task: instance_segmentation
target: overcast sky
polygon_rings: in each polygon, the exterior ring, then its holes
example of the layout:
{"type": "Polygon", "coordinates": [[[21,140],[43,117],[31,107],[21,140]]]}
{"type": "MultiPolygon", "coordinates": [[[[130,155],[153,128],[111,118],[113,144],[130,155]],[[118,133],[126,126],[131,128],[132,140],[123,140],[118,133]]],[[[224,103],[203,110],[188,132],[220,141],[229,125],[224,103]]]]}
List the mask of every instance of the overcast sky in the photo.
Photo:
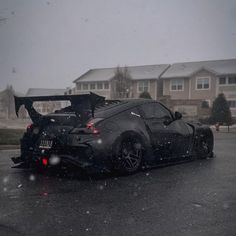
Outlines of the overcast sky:
{"type": "Polygon", "coordinates": [[[236,58],[236,0],[230,0],[43,0],[0,0],[0,91],[10,83],[16,91],[25,92],[31,87],[52,88],[64,88],[73,86],[72,81],[91,68],[124,66],[168,63],[190,61],[236,58]]]}

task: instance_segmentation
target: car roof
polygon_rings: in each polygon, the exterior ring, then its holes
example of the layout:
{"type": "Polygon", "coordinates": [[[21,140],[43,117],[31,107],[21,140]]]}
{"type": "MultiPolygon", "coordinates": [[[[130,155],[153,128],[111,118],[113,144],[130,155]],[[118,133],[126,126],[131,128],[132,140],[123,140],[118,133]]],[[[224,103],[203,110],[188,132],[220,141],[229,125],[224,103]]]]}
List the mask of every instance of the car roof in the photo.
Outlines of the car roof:
{"type": "Polygon", "coordinates": [[[149,103],[156,102],[158,102],[157,101],[150,99],[120,99],[118,100],[106,100],[105,103],[95,109],[95,117],[106,117],[114,115],[119,114],[119,113],[136,106],[149,103]]]}
{"type": "MultiPolygon", "coordinates": [[[[124,111],[135,107],[141,105],[151,103],[159,103],[158,101],[150,99],[140,99],[124,98],[126,99],[112,100],[104,100],[106,101],[99,104],[95,107],[94,116],[94,118],[101,118],[99,117],[106,118],[116,115],[124,111]]],[[[60,115],[61,114],[62,116],[66,114],[70,114],[70,115],[74,114],[74,111],[69,111],[71,110],[65,111],[65,109],[62,109],[63,110],[56,111],[56,115],[60,115]]],[[[48,114],[50,116],[55,113],[52,113],[48,114]]]]}

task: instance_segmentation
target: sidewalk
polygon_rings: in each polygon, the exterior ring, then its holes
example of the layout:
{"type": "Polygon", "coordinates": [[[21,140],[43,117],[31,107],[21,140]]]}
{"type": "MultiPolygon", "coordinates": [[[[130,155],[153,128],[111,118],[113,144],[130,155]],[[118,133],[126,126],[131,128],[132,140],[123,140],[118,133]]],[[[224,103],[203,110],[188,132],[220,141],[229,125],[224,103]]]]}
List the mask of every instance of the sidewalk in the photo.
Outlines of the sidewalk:
{"type": "Polygon", "coordinates": [[[230,132],[228,133],[236,133],[236,125],[229,126],[229,132],[228,130],[228,126],[223,126],[223,125],[219,127],[219,131],[216,131],[216,127],[215,126],[211,126],[209,127],[213,130],[211,131],[218,132],[222,133],[222,132],[226,133],[230,132]]]}
{"type": "Polygon", "coordinates": [[[9,150],[20,149],[20,145],[0,145],[0,150],[9,150]]]}

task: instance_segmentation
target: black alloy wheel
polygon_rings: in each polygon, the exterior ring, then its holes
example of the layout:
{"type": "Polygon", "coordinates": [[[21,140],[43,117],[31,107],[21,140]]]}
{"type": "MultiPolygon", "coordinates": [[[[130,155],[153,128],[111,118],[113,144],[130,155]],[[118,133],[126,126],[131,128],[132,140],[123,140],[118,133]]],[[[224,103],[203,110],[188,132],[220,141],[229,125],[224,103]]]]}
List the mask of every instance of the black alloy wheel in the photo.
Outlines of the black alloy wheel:
{"type": "Polygon", "coordinates": [[[131,138],[126,138],[122,140],[118,148],[117,153],[115,159],[115,169],[124,174],[130,174],[136,172],[140,167],[142,162],[143,152],[143,147],[141,143],[138,138],[134,137],[129,137],[131,138]]]}
{"type": "Polygon", "coordinates": [[[210,140],[209,140],[206,138],[202,138],[199,142],[198,148],[197,150],[197,154],[199,158],[204,159],[208,157],[211,157],[212,153],[212,149],[210,144],[210,140]]]}

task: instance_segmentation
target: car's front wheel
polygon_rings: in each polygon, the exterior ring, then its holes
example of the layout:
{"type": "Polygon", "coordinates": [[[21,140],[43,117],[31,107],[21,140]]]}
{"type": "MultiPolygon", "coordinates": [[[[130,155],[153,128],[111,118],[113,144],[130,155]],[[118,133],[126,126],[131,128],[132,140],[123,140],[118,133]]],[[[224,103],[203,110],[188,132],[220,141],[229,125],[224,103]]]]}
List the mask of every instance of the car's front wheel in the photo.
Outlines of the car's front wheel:
{"type": "Polygon", "coordinates": [[[207,158],[208,157],[214,157],[213,150],[213,145],[211,139],[212,138],[210,138],[205,137],[200,140],[199,141],[198,146],[196,152],[197,150],[197,154],[198,158],[203,159],[207,158]]]}
{"type": "Polygon", "coordinates": [[[143,146],[139,138],[131,136],[123,139],[119,143],[115,148],[114,167],[115,170],[122,174],[130,174],[136,172],[141,166],[143,155],[143,146]]]}

